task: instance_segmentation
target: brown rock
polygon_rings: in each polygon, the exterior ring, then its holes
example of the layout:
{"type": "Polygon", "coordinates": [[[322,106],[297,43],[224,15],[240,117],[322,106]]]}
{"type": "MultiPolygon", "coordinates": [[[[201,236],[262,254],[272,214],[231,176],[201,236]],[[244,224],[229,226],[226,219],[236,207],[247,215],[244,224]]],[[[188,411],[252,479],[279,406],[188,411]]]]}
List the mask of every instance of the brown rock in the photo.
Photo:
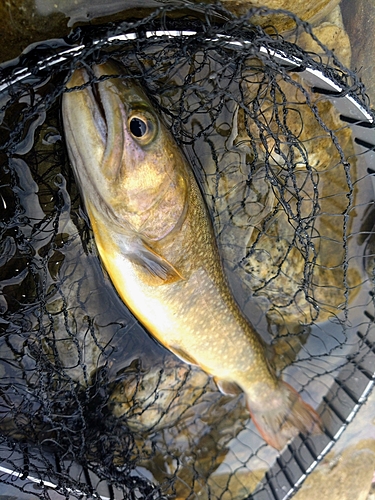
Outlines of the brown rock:
{"type": "Polygon", "coordinates": [[[367,439],[345,449],[341,454],[337,455],[330,453],[317,468],[316,471],[307,478],[301,489],[295,496],[295,500],[316,500],[317,496],[321,498],[333,500],[366,500],[370,491],[375,465],[375,441],[371,439],[367,439]]]}
{"type": "MultiPolygon", "coordinates": [[[[348,67],[350,66],[351,60],[351,49],[349,37],[344,28],[330,22],[323,22],[322,24],[314,28],[313,32],[322,43],[329,49],[333,51],[341,63],[348,67]]],[[[307,51],[310,51],[323,56],[322,49],[307,33],[303,32],[298,39],[298,44],[307,51]]]]}
{"type": "MultiPolygon", "coordinates": [[[[281,9],[288,10],[292,12],[302,19],[314,24],[318,23],[323,19],[338,5],[340,0],[253,0],[249,2],[248,0],[223,0],[222,2],[225,7],[237,15],[241,15],[247,12],[250,7],[259,7],[264,6],[273,9],[281,9]]],[[[282,15],[276,15],[271,17],[251,19],[254,22],[263,25],[267,25],[271,24],[280,32],[284,32],[295,28],[295,24],[288,16],[282,15]]]]}
{"type": "Polygon", "coordinates": [[[11,0],[0,2],[0,17],[2,25],[2,42],[0,45],[0,63],[15,58],[30,44],[34,42],[46,40],[58,36],[64,36],[69,33],[64,16],[60,13],[56,13],[46,17],[38,15],[33,0],[11,0]]]}
{"type": "Polygon", "coordinates": [[[352,45],[352,69],[358,71],[359,75],[367,87],[367,91],[370,98],[375,99],[375,62],[373,56],[375,52],[375,36],[373,35],[375,31],[375,2],[372,0],[344,0],[342,3],[342,9],[344,24],[349,35],[352,45]]]}

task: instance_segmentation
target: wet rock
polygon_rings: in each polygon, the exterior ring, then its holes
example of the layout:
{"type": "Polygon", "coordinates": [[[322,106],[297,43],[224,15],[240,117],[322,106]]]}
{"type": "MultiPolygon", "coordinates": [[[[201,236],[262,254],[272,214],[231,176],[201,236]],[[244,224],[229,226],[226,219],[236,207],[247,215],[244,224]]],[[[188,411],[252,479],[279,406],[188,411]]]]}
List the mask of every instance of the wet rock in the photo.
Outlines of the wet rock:
{"type": "Polygon", "coordinates": [[[316,471],[307,478],[300,491],[293,497],[297,500],[315,500],[318,494],[321,498],[326,498],[332,500],[366,500],[370,491],[375,465],[375,440],[367,439],[358,442],[358,443],[347,448],[341,454],[337,455],[330,453],[317,468],[316,471]]]}
{"type": "MultiPolygon", "coordinates": [[[[154,0],[143,0],[139,2],[132,0],[127,1],[124,9],[124,2],[119,0],[111,0],[105,2],[82,0],[65,0],[58,2],[51,0],[11,0],[0,3],[0,14],[2,21],[2,43],[0,47],[0,63],[17,57],[29,44],[53,38],[66,36],[70,31],[71,27],[88,23],[88,22],[98,24],[105,22],[126,19],[133,17],[142,18],[161,5],[154,0]]],[[[314,24],[320,23],[338,4],[340,0],[254,0],[250,2],[246,0],[224,0],[222,5],[237,15],[242,15],[251,7],[264,6],[270,8],[290,10],[303,19],[314,24]]],[[[284,15],[270,17],[263,17],[252,19],[252,21],[264,25],[273,25],[278,31],[283,32],[294,29],[295,25],[291,19],[284,15]]],[[[173,5],[173,1],[167,2],[173,5]]],[[[195,4],[200,2],[195,0],[195,4]]]]}
{"type": "MultiPolygon", "coordinates": [[[[222,3],[227,9],[238,15],[242,15],[251,7],[259,7],[263,6],[274,9],[283,9],[291,11],[302,19],[311,23],[316,24],[320,22],[339,4],[339,0],[288,0],[253,0],[250,2],[247,0],[223,0],[222,3]]],[[[272,25],[280,32],[284,32],[295,28],[294,22],[286,16],[281,14],[265,18],[256,18],[255,22],[264,25],[272,25]]]]}
{"type": "Polygon", "coordinates": [[[45,40],[59,36],[64,36],[68,34],[70,30],[66,25],[65,15],[58,13],[54,13],[49,16],[42,16],[38,14],[35,5],[34,0],[11,0],[6,2],[0,2],[0,16],[2,23],[2,42],[0,46],[0,62],[6,61],[16,57],[30,44],[39,41],[45,40]]]}
{"type": "Polygon", "coordinates": [[[370,97],[375,98],[375,82],[374,78],[375,70],[375,65],[373,56],[375,49],[375,38],[373,34],[375,30],[375,3],[371,0],[357,0],[354,2],[351,0],[344,0],[342,3],[342,9],[344,24],[352,42],[353,61],[352,68],[357,71],[365,84],[370,97]]]}
{"type": "MultiPolygon", "coordinates": [[[[342,17],[339,5],[324,22],[313,28],[313,33],[328,49],[332,50],[341,63],[350,68],[351,58],[351,46],[349,36],[343,25],[342,17]]],[[[299,36],[297,43],[303,48],[308,51],[323,55],[320,46],[305,32],[299,36]]]]}

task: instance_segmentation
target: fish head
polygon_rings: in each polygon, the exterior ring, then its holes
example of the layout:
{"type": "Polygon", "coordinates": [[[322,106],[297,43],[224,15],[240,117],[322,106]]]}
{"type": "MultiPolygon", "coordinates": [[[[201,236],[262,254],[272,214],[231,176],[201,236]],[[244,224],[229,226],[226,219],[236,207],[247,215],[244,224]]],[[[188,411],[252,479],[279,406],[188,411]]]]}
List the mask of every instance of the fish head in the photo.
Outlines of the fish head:
{"type": "Polygon", "coordinates": [[[75,70],[67,85],[68,90],[63,97],[63,114],[66,139],[70,157],[89,213],[100,211],[107,224],[130,229],[150,240],[160,240],[178,225],[186,212],[186,202],[189,183],[184,156],[141,87],[127,74],[126,70],[113,61],[87,68],[83,67],[75,70]]]}

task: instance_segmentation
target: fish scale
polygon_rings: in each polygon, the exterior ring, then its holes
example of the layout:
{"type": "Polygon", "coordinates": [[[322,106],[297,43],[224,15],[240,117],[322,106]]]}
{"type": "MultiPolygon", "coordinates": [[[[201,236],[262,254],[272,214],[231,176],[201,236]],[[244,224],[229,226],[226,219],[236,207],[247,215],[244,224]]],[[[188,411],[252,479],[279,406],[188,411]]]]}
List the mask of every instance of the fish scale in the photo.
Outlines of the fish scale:
{"type": "MultiPolygon", "coordinates": [[[[252,419],[266,441],[280,450],[297,433],[321,432],[319,417],[311,407],[303,401],[297,392],[273,373],[266,359],[263,343],[250,322],[246,320],[232,295],[223,272],[209,215],[193,173],[185,158],[141,88],[132,80],[115,78],[97,82],[95,92],[90,92],[89,87],[63,94],[63,118],[70,159],[79,184],[90,220],[101,259],[121,299],[157,340],[188,363],[196,364],[214,377],[223,392],[237,394],[240,387],[244,393],[252,419]],[[99,105],[103,111],[107,129],[105,145],[97,144],[98,133],[95,118],[99,105]],[[133,120],[144,121],[141,129],[131,125],[133,120]],[[143,136],[133,135],[135,129],[145,131],[143,136]],[[90,153],[93,146],[97,148],[95,156],[90,153]]],[[[110,61],[92,68],[96,77],[125,74],[125,69],[110,61]]],[[[86,71],[77,68],[67,87],[73,87],[88,83],[86,71]]]]}

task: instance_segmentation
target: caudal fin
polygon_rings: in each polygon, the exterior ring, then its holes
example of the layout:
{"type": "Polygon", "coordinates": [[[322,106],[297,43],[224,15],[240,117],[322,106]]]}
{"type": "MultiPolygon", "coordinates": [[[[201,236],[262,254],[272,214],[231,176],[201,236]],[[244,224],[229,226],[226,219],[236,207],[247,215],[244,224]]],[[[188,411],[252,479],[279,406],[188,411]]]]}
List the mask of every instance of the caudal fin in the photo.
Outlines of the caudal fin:
{"type": "Polygon", "coordinates": [[[319,416],[311,406],[303,401],[299,393],[288,384],[280,380],[275,396],[267,400],[267,402],[260,408],[252,404],[251,400],[247,401],[249,411],[254,422],[264,440],[270,445],[279,450],[283,448],[289,440],[300,433],[305,434],[317,434],[322,432],[322,424],[319,416]]]}

